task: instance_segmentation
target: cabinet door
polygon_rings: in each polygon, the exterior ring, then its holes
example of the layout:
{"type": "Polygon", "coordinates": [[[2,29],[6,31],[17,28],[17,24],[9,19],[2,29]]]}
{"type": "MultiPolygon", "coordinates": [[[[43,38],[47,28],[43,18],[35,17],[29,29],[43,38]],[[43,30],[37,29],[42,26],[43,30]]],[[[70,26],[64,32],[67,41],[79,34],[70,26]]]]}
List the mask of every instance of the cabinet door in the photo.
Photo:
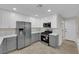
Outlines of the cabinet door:
{"type": "Polygon", "coordinates": [[[11,38],[7,38],[7,48],[8,52],[13,50],[16,49],[16,37],[9,37],[11,38]]]}
{"type": "Polygon", "coordinates": [[[35,35],[36,34],[32,33],[31,43],[34,43],[35,41],[35,35]]]}
{"type": "Polygon", "coordinates": [[[58,36],[56,36],[50,35],[49,38],[49,45],[53,47],[58,47],[58,36]]]}
{"type": "Polygon", "coordinates": [[[0,46],[0,54],[2,54],[2,43],[0,46]]]}
{"type": "Polygon", "coordinates": [[[32,35],[32,40],[31,41],[32,43],[36,42],[36,34],[34,32],[32,35]]]}
{"type": "Polygon", "coordinates": [[[36,33],[35,36],[35,41],[38,41],[39,39],[39,33],[36,33]]]}
{"type": "Polygon", "coordinates": [[[25,26],[24,30],[25,28],[24,32],[25,44],[25,46],[27,46],[31,44],[31,23],[29,22],[25,22],[25,26]]]}
{"type": "Polygon", "coordinates": [[[41,40],[41,33],[38,33],[38,40],[41,40]]]}
{"type": "Polygon", "coordinates": [[[7,53],[7,41],[5,37],[2,43],[2,53],[7,53]]]}
{"type": "Polygon", "coordinates": [[[41,37],[39,33],[34,33],[32,34],[32,38],[31,42],[33,43],[41,39],[41,37]]]}

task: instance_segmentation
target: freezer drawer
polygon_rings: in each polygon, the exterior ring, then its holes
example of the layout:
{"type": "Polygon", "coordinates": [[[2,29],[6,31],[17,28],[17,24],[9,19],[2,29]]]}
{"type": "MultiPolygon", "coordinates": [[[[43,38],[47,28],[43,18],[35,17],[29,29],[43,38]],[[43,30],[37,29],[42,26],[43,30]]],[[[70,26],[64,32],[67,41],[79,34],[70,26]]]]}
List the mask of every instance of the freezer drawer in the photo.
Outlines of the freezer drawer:
{"type": "Polygon", "coordinates": [[[9,52],[16,49],[16,37],[11,37],[7,38],[7,51],[9,52]]]}
{"type": "Polygon", "coordinates": [[[49,45],[53,47],[58,47],[59,40],[58,39],[59,36],[57,35],[58,36],[50,35],[49,36],[49,45]]]}

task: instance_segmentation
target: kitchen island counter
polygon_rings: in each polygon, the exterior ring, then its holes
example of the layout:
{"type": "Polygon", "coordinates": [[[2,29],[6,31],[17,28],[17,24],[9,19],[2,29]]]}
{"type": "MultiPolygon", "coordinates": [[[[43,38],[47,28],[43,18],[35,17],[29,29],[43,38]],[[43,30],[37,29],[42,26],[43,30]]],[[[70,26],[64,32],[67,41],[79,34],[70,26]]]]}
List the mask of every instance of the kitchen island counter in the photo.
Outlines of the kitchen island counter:
{"type": "Polygon", "coordinates": [[[7,53],[11,51],[16,49],[16,39],[17,35],[16,34],[12,34],[12,35],[0,36],[0,54],[7,53]]]}

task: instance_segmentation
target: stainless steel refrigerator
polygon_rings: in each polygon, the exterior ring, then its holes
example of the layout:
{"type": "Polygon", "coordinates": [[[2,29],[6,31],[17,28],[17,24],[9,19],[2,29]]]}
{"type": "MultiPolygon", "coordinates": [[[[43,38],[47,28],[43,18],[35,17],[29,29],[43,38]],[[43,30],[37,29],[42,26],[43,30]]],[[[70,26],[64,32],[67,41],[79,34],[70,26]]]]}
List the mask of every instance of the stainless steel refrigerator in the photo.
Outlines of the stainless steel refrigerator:
{"type": "Polygon", "coordinates": [[[25,47],[31,44],[31,23],[29,22],[20,21],[16,21],[16,27],[17,39],[17,49],[20,49],[25,47]]]}

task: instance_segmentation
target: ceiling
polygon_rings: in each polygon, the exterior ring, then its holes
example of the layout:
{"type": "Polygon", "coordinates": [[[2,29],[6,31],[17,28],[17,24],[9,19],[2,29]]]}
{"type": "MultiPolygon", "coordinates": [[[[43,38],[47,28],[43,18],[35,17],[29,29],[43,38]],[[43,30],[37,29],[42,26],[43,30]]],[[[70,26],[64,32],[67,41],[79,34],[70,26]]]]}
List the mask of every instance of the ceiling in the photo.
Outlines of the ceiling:
{"type": "Polygon", "coordinates": [[[11,8],[16,8],[16,12],[19,12],[24,14],[28,16],[40,17],[44,17],[49,16],[52,14],[57,13],[61,14],[63,17],[72,17],[78,15],[79,15],[78,12],[79,14],[79,4],[43,4],[38,6],[37,4],[0,4],[0,8],[11,10],[13,9],[11,8]],[[51,13],[48,13],[48,9],[51,9],[52,10],[51,13]],[[36,15],[38,16],[35,16],[36,15]]]}

